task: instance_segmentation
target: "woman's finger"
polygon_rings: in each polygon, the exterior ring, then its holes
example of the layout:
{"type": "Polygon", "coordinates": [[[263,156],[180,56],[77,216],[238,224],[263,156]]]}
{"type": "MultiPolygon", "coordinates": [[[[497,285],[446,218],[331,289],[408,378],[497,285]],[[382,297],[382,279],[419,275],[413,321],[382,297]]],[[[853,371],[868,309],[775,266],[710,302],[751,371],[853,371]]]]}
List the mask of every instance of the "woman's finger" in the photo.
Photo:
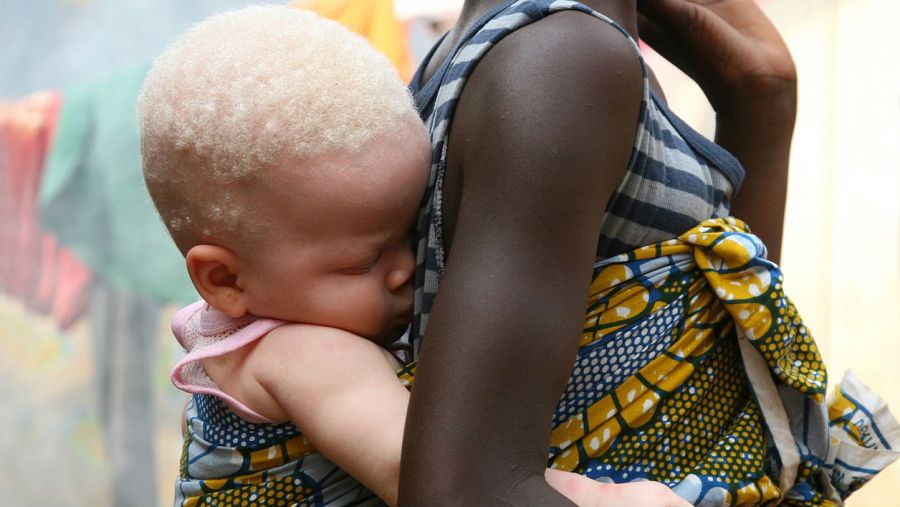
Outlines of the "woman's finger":
{"type": "Polygon", "coordinates": [[[665,59],[686,73],[690,75],[692,71],[692,63],[685,53],[682,47],[676,38],[668,30],[661,26],[654,20],[638,13],[639,38],[642,40],[665,59]]]}

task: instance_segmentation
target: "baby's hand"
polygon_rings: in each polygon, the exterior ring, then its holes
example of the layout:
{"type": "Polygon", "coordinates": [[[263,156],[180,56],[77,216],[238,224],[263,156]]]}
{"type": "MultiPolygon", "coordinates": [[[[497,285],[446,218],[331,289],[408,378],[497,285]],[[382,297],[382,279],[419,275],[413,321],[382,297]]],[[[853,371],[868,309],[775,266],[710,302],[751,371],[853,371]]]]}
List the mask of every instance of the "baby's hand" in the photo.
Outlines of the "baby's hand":
{"type": "Polygon", "coordinates": [[[621,484],[604,484],[574,473],[560,471],[547,468],[545,475],[547,481],[552,487],[575,503],[580,507],[690,507],[691,504],[678,496],[669,488],[659,482],[645,481],[621,484]]]}

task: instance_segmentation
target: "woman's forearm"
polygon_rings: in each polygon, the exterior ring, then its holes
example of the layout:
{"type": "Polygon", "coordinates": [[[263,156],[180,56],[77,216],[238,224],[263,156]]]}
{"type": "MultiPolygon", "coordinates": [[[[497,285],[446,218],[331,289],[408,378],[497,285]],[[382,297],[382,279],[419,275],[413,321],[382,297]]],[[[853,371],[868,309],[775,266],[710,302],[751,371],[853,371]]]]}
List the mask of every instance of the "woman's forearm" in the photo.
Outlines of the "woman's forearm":
{"type": "Polygon", "coordinates": [[[732,214],[748,223],[755,234],[761,238],[768,248],[768,258],[779,263],[782,239],[790,150],[796,113],[796,91],[792,88],[770,97],[761,97],[758,101],[721,107],[717,114],[716,141],[739,159],[746,171],[745,181],[732,203],[732,214]]]}

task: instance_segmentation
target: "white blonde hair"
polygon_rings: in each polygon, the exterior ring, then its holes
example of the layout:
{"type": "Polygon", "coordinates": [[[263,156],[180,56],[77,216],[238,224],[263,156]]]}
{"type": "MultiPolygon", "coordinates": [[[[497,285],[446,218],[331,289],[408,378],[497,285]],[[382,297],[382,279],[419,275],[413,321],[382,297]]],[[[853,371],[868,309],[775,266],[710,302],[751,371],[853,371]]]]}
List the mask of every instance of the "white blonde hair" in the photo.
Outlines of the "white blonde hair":
{"type": "Polygon", "coordinates": [[[143,165],[148,188],[167,226],[173,232],[187,225],[214,224],[237,220],[241,213],[229,191],[209,193],[205,187],[218,185],[235,189],[234,183],[260,176],[261,171],[289,159],[302,160],[337,151],[356,151],[375,137],[398,132],[414,109],[409,93],[390,63],[362,38],[334,22],[305,11],[279,6],[253,6],[214,15],[190,28],[157,58],[146,78],[137,102],[143,165]],[[199,185],[208,198],[207,203],[190,202],[199,185]]]}

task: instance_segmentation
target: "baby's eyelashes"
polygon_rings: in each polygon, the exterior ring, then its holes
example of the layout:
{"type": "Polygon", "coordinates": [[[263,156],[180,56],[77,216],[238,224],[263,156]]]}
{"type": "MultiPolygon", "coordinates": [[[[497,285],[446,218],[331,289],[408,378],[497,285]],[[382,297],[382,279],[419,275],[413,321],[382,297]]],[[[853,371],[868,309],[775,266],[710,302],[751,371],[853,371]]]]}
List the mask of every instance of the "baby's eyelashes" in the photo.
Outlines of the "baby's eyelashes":
{"type": "Polygon", "coordinates": [[[339,271],[346,274],[364,274],[370,272],[378,262],[381,256],[381,250],[375,254],[375,255],[360,263],[355,263],[349,267],[341,269],[339,271]]]}

